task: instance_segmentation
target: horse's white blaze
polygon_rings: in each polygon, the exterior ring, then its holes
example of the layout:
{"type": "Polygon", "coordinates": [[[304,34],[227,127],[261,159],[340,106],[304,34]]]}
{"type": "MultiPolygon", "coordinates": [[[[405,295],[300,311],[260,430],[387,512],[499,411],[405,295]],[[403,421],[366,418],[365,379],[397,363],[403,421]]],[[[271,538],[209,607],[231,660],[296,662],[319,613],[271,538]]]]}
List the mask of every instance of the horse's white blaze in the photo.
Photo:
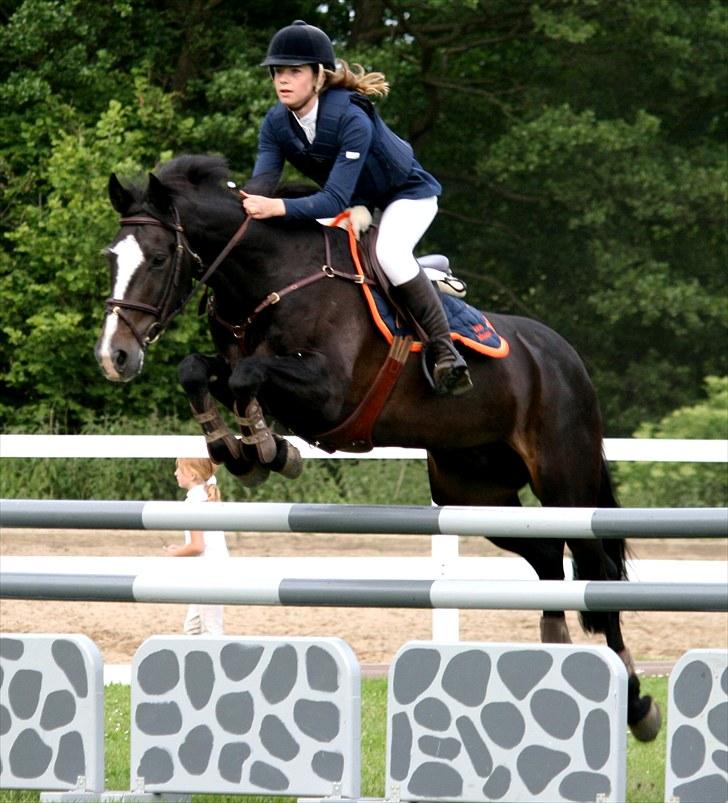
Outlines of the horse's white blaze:
{"type": "MultiPolygon", "coordinates": [[[[130,234],[108,251],[115,255],[117,266],[116,277],[111,297],[122,300],[136,271],[144,261],[144,255],[135,237],[130,234]]],[[[117,315],[110,313],[106,317],[99,350],[99,354],[104,372],[111,378],[118,378],[119,374],[114,367],[111,357],[111,342],[117,330],[119,320],[117,315]]]]}

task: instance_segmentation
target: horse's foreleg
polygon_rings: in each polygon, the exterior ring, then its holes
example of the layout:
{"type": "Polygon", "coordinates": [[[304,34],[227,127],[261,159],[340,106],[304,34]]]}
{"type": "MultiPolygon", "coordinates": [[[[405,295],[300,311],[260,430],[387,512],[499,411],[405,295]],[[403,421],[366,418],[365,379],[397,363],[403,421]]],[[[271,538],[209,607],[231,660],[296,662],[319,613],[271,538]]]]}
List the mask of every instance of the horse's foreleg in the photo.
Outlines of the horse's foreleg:
{"type": "Polygon", "coordinates": [[[249,446],[254,446],[259,460],[263,464],[269,464],[275,459],[277,452],[277,445],[273,434],[268,425],[260,405],[256,398],[251,398],[244,407],[244,414],[241,414],[240,406],[237,400],[234,404],[234,414],[242,435],[242,442],[249,446]]]}
{"type": "Polygon", "coordinates": [[[220,378],[226,379],[230,372],[228,366],[222,358],[192,354],[184,358],[178,368],[179,379],[188,397],[193,416],[200,425],[204,434],[210,458],[218,464],[241,458],[240,445],[222,417],[211,392],[214,385],[219,385],[220,378]]]}
{"type": "Polygon", "coordinates": [[[245,485],[251,487],[259,484],[267,478],[268,473],[245,455],[240,443],[225,422],[215,402],[215,397],[230,407],[233,403],[227,387],[230,371],[228,364],[221,357],[210,357],[194,354],[185,358],[180,364],[178,370],[180,381],[189,399],[193,416],[200,425],[206,441],[207,450],[211,460],[218,464],[222,464],[245,485]]]}
{"type": "Polygon", "coordinates": [[[277,472],[289,479],[294,479],[302,473],[303,463],[299,450],[286,439],[274,434],[269,427],[266,420],[261,406],[256,398],[252,398],[245,407],[244,415],[240,415],[238,401],[234,405],[235,417],[240,429],[242,443],[254,450],[261,465],[267,470],[277,472]]]}
{"type": "Polygon", "coordinates": [[[258,458],[262,465],[289,478],[300,476],[303,464],[298,450],[286,439],[273,434],[268,426],[263,409],[258,400],[259,394],[291,400],[288,404],[291,419],[296,420],[297,408],[303,411],[315,410],[326,416],[329,408],[341,403],[336,394],[324,379],[326,359],[321,353],[307,354],[296,353],[292,355],[252,356],[237,363],[230,376],[229,387],[234,399],[234,408],[241,431],[243,442],[255,448],[258,458]]]}

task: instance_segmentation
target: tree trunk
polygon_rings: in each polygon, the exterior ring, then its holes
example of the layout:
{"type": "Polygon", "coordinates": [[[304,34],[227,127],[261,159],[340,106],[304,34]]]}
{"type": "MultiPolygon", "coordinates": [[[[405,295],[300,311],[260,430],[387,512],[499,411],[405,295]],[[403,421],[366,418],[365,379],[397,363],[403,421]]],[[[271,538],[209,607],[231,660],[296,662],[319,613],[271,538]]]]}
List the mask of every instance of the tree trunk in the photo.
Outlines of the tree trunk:
{"type": "Polygon", "coordinates": [[[380,44],[384,37],[386,30],[383,21],[385,10],[384,0],[354,0],[354,17],[352,25],[350,42],[353,46],[365,44],[380,44]]]}
{"type": "Polygon", "coordinates": [[[204,31],[211,22],[216,7],[221,4],[222,0],[191,0],[185,10],[180,12],[180,19],[184,27],[184,35],[179,54],[172,87],[174,92],[184,95],[189,81],[195,76],[198,51],[200,46],[200,31],[204,31]]]}

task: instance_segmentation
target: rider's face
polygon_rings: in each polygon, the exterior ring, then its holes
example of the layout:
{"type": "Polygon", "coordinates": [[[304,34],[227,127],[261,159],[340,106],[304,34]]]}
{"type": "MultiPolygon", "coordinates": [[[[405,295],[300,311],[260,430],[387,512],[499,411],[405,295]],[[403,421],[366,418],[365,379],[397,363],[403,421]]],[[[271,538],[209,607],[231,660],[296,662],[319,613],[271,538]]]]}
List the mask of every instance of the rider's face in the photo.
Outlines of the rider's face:
{"type": "Polygon", "coordinates": [[[296,65],[292,66],[274,66],[273,80],[277,96],[281,103],[300,116],[304,115],[313,108],[316,96],[314,71],[310,65],[296,65]]]}

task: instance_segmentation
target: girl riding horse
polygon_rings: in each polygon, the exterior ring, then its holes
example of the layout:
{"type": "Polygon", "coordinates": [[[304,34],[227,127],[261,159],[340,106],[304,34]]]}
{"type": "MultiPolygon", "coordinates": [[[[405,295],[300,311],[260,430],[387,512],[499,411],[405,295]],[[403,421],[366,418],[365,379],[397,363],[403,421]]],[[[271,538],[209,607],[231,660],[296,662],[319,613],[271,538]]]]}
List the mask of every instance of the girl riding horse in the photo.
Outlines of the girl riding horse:
{"type": "Polygon", "coordinates": [[[353,72],[343,60],[337,66],[330,38],[320,29],[299,20],[277,32],[271,40],[263,65],[269,68],[279,102],[268,112],[262,125],[253,177],[271,176],[273,186],[279,182],[285,159],[322,187],[320,191],[303,198],[276,198],[242,193],[245,212],[257,221],[268,218],[311,219],[332,217],[351,205],[361,204],[382,210],[376,249],[377,257],[399,300],[427,335],[427,355],[432,364],[429,371],[436,393],[458,395],[473,388],[465,361],[451,341],[448,322],[438,295],[414,257],[413,250],[436,215],[442,185],[418,163],[409,144],[394,134],[380,118],[367,96],[387,94],[389,87],[381,73],[353,72]]]}

